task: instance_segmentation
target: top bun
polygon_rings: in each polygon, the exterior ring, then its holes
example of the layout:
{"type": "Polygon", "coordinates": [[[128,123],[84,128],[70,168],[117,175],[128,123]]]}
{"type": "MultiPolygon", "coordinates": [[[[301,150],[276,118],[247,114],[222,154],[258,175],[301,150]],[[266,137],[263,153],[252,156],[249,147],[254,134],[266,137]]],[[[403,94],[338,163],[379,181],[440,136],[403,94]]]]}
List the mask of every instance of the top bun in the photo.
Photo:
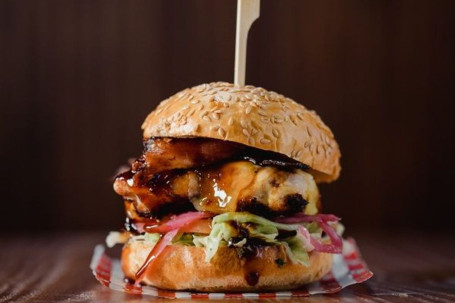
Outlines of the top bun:
{"type": "Polygon", "coordinates": [[[339,161],[340,157],[340,150],[332,132],[322,121],[316,113],[307,109],[302,105],[280,94],[268,91],[260,87],[248,86],[236,86],[230,83],[222,82],[215,82],[186,89],[161,102],[156,109],[149,114],[142,125],[144,138],[157,137],[204,137],[235,142],[256,148],[280,153],[309,166],[316,180],[320,182],[329,182],[337,179],[341,169],[339,161]]]}

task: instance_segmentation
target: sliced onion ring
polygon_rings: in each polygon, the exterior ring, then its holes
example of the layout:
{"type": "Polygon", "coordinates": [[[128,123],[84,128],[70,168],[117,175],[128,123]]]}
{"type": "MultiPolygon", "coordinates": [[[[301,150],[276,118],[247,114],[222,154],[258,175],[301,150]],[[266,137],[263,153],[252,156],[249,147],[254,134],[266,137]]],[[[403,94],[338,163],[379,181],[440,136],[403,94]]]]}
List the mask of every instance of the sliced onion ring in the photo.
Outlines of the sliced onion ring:
{"type": "Polygon", "coordinates": [[[315,248],[313,244],[312,243],[312,238],[309,232],[305,227],[300,225],[298,228],[298,233],[302,236],[304,244],[304,249],[309,252],[314,250],[315,248]]]}
{"type": "Polygon", "coordinates": [[[209,213],[205,212],[187,212],[170,218],[168,221],[160,225],[150,225],[146,224],[142,227],[144,231],[150,233],[166,233],[172,230],[181,228],[192,223],[197,220],[213,216],[209,213]]]}
{"type": "Polygon", "coordinates": [[[167,246],[174,238],[178,233],[178,229],[169,232],[162,237],[161,238],[155,245],[152,249],[147,257],[145,262],[144,263],[139,269],[136,274],[136,279],[135,283],[137,284],[141,282],[141,281],[144,277],[146,270],[157,258],[164,250],[167,246]]]}
{"type": "Polygon", "coordinates": [[[291,217],[280,217],[274,220],[279,223],[293,224],[298,223],[320,222],[337,222],[341,219],[340,218],[332,214],[324,214],[310,215],[306,215],[302,213],[298,213],[291,217]]]}
{"type": "Polygon", "coordinates": [[[327,235],[330,239],[331,244],[325,244],[310,235],[307,229],[303,226],[298,226],[298,232],[303,236],[305,243],[303,244],[307,247],[304,248],[311,252],[311,248],[308,244],[308,239],[310,239],[311,244],[316,252],[337,253],[342,253],[342,246],[343,244],[341,236],[337,234],[333,227],[326,222],[337,222],[341,219],[336,216],[331,214],[327,214],[307,215],[301,213],[295,215],[291,217],[287,217],[277,218],[276,221],[280,223],[291,224],[316,222],[323,230],[327,235]]]}
{"type": "Polygon", "coordinates": [[[343,244],[341,236],[335,231],[335,229],[325,222],[317,222],[320,226],[329,237],[332,243],[328,244],[323,244],[320,251],[322,252],[335,253],[342,253],[342,248],[343,244]]]}
{"type": "Polygon", "coordinates": [[[205,218],[211,217],[212,215],[208,213],[200,212],[187,212],[173,217],[168,221],[158,226],[154,225],[152,226],[145,224],[142,228],[147,232],[156,232],[164,234],[151,250],[144,263],[139,269],[136,274],[136,284],[140,283],[144,277],[146,270],[158,257],[158,256],[164,252],[166,248],[179,233],[181,228],[186,226],[198,220],[205,218]]]}
{"type": "Polygon", "coordinates": [[[318,252],[333,253],[342,253],[342,239],[330,225],[325,222],[318,222],[319,225],[329,237],[331,242],[330,244],[324,244],[319,240],[311,236],[306,228],[302,225],[298,227],[298,231],[304,239],[304,245],[306,250],[309,251],[313,250],[318,252]]]}

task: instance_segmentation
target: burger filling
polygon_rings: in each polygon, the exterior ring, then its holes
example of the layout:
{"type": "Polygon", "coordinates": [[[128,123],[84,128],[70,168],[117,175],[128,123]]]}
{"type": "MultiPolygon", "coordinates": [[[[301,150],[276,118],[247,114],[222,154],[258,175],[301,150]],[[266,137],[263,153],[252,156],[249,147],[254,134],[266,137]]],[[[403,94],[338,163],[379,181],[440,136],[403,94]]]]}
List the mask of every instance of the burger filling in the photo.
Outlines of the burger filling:
{"type": "Polygon", "coordinates": [[[336,216],[318,214],[320,207],[320,195],[316,184],[306,165],[277,154],[243,146],[239,144],[211,139],[192,138],[184,139],[153,138],[146,141],[144,153],[140,158],[133,162],[130,170],[116,176],[113,189],[124,198],[127,217],[124,233],[111,233],[107,238],[108,245],[138,241],[150,244],[151,251],[136,275],[136,281],[140,281],[150,263],[170,245],[176,244],[197,246],[205,249],[207,263],[214,257],[219,247],[226,246],[237,250],[240,257],[258,246],[283,246],[289,259],[276,261],[278,266],[291,262],[309,266],[309,254],[313,251],[332,253],[341,253],[342,243],[341,236],[342,226],[336,216]]]}
{"type": "Polygon", "coordinates": [[[177,204],[184,210],[194,209],[198,211],[205,211],[217,214],[228,212],[245,211],[269,217],[280,215],[291,215],[295,213],[305,211],[308,215],[317,213],[319,202],[319,192],[312,176],[301,169],[293,168],[286,170],[271,166],[260,166],[249,161],[242,160],[213,165],[202,168],[174,171],[167,171],[153,175],[145,184],[137,184],[134,178],[123,175],[117,178],[114,184],[115,190],[126,199],[129,218],[139,220],[156,215],[166,215],[168,210],[177,204]]]}

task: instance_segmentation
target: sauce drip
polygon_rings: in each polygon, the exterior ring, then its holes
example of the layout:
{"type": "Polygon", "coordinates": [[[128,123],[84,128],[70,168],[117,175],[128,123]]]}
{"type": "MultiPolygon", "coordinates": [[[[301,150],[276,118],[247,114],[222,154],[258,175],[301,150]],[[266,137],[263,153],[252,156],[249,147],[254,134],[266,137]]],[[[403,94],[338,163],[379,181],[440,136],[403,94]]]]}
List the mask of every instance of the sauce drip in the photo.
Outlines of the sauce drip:
{"type": "Polygon", "coordinates": [[[248,238],[247,242],[243,247],[243,257],[245,260],[244,267],[243,272],[244,270],[244,276],[245,280],[250,286],[254,286],[258,283],[263,266],[263,262],[262,258],[264,249],[267,245],[264,241],[254,238],[248,238]]]}
{"type": "Polygon", "coordinates": [[[239,258],[242,259],[243,267],[243,272],[245,280],[250,286],[255,286],[259,282],[260,274],[264,265],[262,260],[264,248],[266,247],[270,247],[268,243],[258,238],[250,238],[250,233],[247,226],[238,223],[234,221],[231,221],[230,224],[237,232],[237,236],[232,238],[228,243],[228,246],[234,248],[236,243],[238,243],[244,239],[247,239],[245,244],[240,247],[236,247],[237,253],[239,258]]]}
{"type": "Polygon", "coordinates": [[[205,168],[197,171],[199,177],[200,187],[199,198],[200,196],[199,204],[200,208],[215,213],[219,213],[231,211],[236,211],[236,203],[229,203],[232,201],[236,201],[244,188],[251,184],[255,175],[255,166],[250,162],[245,161],[243,162],[232,162],[205,168]]]}
{"type": "Polygon", "coordinates": [[[259,280],[259,273],[254,271],[252,272],[250,272],[245,275],[245,279],[250,286],[253,286],[257,284],[259,280]]]}

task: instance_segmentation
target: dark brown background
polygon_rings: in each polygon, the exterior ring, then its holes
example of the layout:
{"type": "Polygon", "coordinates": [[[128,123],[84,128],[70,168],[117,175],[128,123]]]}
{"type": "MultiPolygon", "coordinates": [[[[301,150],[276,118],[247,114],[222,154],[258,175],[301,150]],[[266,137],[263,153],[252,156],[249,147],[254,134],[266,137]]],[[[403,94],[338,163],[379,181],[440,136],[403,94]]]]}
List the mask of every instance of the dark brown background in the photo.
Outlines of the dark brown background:
{"type": "MultiPolygon", "coordinates": [[[[186,87],[216,80],[233,81],[235,17],[236,1],[84,1],[2,1],[0,5],[0,114],[1,204],[0,227],[4,230],[90,229],[117,229],[123,221],[122,201],[111,190],[110,178],[118,166],[141,152],[141,122],[160,100],[186,87]]],[[[325,210],[340,215],[349,228],[417,228],[434,230],[453,227],[455,127],[453,116],[455,55],[455,1],[364,1],[263,1],[260,18],[251,29],[248,50],[247,83],[278,91],[316,110],[333,130],[341,146],[343,171],[340,181],[322,187],[325,210]]]]}

